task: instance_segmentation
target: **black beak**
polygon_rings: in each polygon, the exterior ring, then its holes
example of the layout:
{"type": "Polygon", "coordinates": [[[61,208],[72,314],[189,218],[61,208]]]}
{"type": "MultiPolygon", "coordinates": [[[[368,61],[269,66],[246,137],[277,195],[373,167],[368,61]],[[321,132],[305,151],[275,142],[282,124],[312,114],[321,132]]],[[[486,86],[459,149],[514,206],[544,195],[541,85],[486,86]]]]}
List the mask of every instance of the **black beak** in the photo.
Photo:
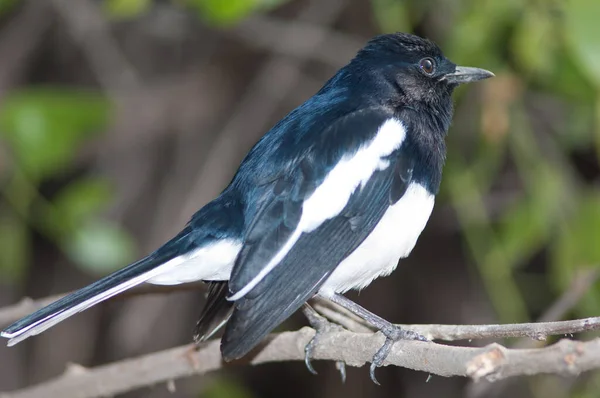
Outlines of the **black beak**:
{"type": "Polygon", "coordinates": [[[457,85],[460,84],[468,83],[489,78],[495,76],[492,72],[483,69],[471,67],[456,66],[455,72],[451,73],[445,75],[443,80],[446,80],[448,83],[457,85]]]}

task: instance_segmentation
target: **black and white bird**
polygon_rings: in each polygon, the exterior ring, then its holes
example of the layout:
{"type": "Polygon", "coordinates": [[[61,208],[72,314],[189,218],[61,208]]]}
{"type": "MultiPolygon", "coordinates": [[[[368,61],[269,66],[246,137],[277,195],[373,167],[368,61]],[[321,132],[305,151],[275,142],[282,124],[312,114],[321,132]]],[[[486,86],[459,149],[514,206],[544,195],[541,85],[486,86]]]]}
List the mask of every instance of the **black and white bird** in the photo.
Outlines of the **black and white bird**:
{"type": "Polygon", "coordinates": [[[197,327],[196,340],[203,340],[227,321],[220,348],[226,361],[242,357],[252,349],[272,330],[316,295],[340,304],[373,324],[387,336],[386,344],[375,355],[371,370],[382,364],[393,343],[401,338],[420,338],[412,332],[401,330],[342,296],[347,290],[364,288],[377,278],[392,273],[400,259],[409,255],[431,214],[440,184],[446,152],[445,137],[450,126],[453,110],[451,95],[457,85],[491,77],[492,73],[483,69],[455,66],[433,42],[410,34],[395,33],[375,37],[316,94],[277,123],[248,153],[228,187],[215,199],[197,212],[181,233],[150,255],[12,324],[0,333],[13,345],[79,312],[141,283],[176,284],[200,280],[211,282],[208,301],[197,327]]]}

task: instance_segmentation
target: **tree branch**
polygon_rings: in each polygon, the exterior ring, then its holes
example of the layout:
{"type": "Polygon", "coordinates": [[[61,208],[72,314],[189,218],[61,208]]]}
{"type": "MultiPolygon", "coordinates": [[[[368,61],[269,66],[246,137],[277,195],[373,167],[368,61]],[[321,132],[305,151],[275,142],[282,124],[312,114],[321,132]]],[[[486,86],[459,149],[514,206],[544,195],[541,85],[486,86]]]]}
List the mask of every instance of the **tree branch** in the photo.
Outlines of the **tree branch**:
{"type": "MultiPolygon", "coordinates": [[[[471,325],[446,325],[436,324],[422,325],[416,324],[410,325],[400,324],[400,326],[418,333],[432,340],[448,341],[516,337],[526,337],[541,341],[552,335],[566,335],[583,332],[600,330],[600,316],[581,319],[550,322],[540,322],[513,324],[471,325]]],[[[25,298],[18,303],[0,309],[0,326],[8,324],[39,309],[64,296],[60,294],[36,300],[25,298]]],[[[370,331],[370,328],[357,319],[330,303],[319,299],[315,307],[319,312],[329,319],[353,331],[362,332],[370,331]]],[[[149,294],[162,294],[180,291],[201,289],[202,284],[196,283],[173,286],[158,286],[144,285],[123,293],[111,300],[123,299],[133,296],[149,294]]]]}
{"type": "MultiPolygon", "coordinates": [[[[564,318],[577,304],[585,294],[597,282],[600,272],[597,267],[591,269],[581,267],[571,282],[570,286],[537,320],[537,322],[553,322],[564,318]]],[[[479,398],[483,397],[502,396],[507,387],[512,383],[512,380],[507,380],[501,383],[469,383],[465,389],[466,393],[465,396],[469,398],[479,398]]],[[[522,339],[511,345],[511,348],[533,348],[542,344],[540,341],[533,341],[529,339],[522,339]]]]}
{"type": "MultiPolygon", "coordinates": [[[[549,347],[535,349],[513,350],[494,344],[481,348],[459,347],[414,341],[403,341],[395,345],[385,365],[394,365],[442,376],[464,376],[476,379],[498,380],[518,375],[531,375],[545,373],[576,375],[584,371],[600,367],[600,338],[585,343],[565,339],[549,347]]],[[[171,349],[90,369],[71,365],[63,375],[43,383],[17,391],[1,394],[1,398],[68,397],[91,398],[119,394],[138,388],[194,375],[199,375],[228,366],[222,362],[219,350],[219,342],[213,340],[205,345],[197,352],[192,352],[189,345],[171,349]]],[[[371,334],[336,331],[324,335],[315,351],[315,359],[337,361],[341,360],[352,366],[361,366],[370,361],[375,351],[383,344],[384,338],[380,333],[371,334]]],[[[304,328],[298,331],[272,335],[247,359],[234,363],[256,365],[271,362],[304,360],[304,347],[315,333],[311,328],[304,328]]]]}

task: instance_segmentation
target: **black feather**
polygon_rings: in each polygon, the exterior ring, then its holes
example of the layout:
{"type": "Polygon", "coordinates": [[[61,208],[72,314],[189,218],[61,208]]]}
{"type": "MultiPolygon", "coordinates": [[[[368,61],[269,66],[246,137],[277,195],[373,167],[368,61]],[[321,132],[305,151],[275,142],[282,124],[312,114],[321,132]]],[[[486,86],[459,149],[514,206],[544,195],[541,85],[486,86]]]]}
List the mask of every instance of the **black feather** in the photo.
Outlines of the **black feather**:
{"type": "Polygon", "coordinates": [[[228,285],[227,281],[210,281],[208,284],[208,292],[207,299],[194,331],[194,341],[197,343],[204,341],[214,334],[222,325],[225,320],[229,318],[233,305],[234,304],[226,299],[228,292],[228,285]]]}
{"type": "Polygon", "coordinates": [[[262,280],[250,294],[235,302],[233,312],[227,324],[221,345],[223,357],[227,360],[239,358],[251,350],[270,332],[317,292],[319,288],[343,260],[358,247],[373,230],[389,206],[390,190],[396,169],[394,165],[390,165],[387,169],[375,172],[363,188],[355,191],[340,215],[326,221],[314,231],[302,235],[285,258],[262,280]],[[352,223],[358,216],[361,220],[362,228],[358,229],[352,223]]]}
{"type": "MultiPolygon", "coordinates": [[[[315,190],[344,155],[352,154],[376,135],[383,122],[393,116],[390,110],[383,107],[371,107],[340,116],[328,125],[324,124],[318,129],[306,133],[314,135],[311,146],[304,142],[297,142],[296,148],[282,148],[282,152],[293,149],[296,155],[283,165],[277,168],[276,176],[271,173],[264,179],[269,183],[260,185],[261,190],[269,189],[266,193],[262,191],[259,209],[249,208],[246,215],[255,214],[247,229],[243,247],[234,264],[229,285],[230,291],[233,295],[255,278],[290,238],[301,219],[303,203],[315,190]]],[[[261,287],[257,286],[247,294],[251,296],[259,294],[261,287]]]]}

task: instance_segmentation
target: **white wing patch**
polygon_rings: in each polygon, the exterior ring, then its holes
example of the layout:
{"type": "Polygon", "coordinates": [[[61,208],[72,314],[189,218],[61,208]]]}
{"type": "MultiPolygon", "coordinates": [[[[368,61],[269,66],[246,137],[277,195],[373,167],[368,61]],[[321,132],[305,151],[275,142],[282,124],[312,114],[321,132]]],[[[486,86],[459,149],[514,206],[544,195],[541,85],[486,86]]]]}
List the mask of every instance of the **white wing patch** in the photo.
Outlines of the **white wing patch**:
{"type": "Polygon", "coordinates": [[[311,232],[320,226],[323,222],[336,216],[343,210],[353,192],[366,183],[375,171],[384,169],[389,166],[389,162],[383,158],[389,155],[401,146],[404,141],[406,134],[405,128],[399,120],[392,118],[385,121],[380,127],[374,138],[353,154],[343,157],[337,165],[333,168],[311,196],[302,205],[302,215],[298,225],[292,235],[284,245],[262,270],[246,285],[228,299],[234,301],[240,299],[256,286],[288,253],[303,233],[311,232]]]}
{"type": "Polygon", "coordinates": [[[223,239],[191,252],[187,254],[181,263],[176,267],[165,271],[146,281],[150,283],[160,285],[173,285],[198,281],[201,280],[228,280],[236,257],[241,249],[242,244],[239,240],[229,239],[223,239]]]}
{"type": "Polygon", "coordinates": [[[398,202],[390,206],[371,234],[363,241],[361,245],[344,260],[339,265],[319,290],[319,294],[325,297],[329,297],[334,293],[343,293],[351,289],[361,289],[367,286],[377,277],[389,275],[396,267],[400,258],[407,257],[413,249],[420,234],[428,221],[434,205],[434,196],[419,184],[412,183],[398,202]]]}

